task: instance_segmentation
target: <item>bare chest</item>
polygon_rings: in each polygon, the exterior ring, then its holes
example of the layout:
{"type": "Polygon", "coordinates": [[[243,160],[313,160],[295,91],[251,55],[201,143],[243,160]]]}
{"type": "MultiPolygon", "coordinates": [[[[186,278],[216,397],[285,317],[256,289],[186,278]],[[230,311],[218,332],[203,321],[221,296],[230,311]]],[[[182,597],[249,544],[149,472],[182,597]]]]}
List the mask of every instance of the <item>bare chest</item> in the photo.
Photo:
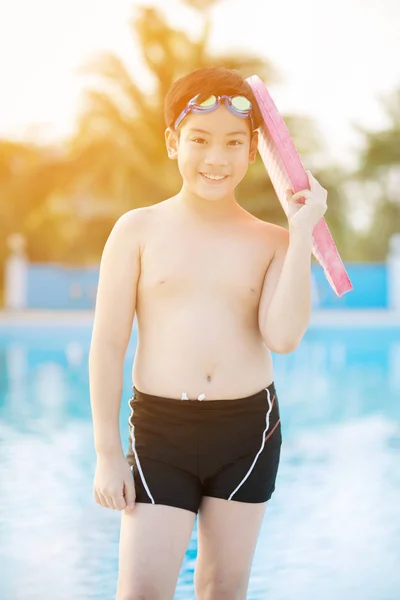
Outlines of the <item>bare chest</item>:
{"type": "Polygon", "coordinates": [[[212,297],[253,299],[258,301],[267,268],[272,256],[272,249],[256,236],[245,233],[239,236],[232,235],[214,236],[189,235],[185,233],[165,230],[150,238],[143,249],[141,264],[141,274],[139,284],[139,293],[142,297],[155,295],[159,298],[177,294],[184,296],[207,293],[212,297]]]}

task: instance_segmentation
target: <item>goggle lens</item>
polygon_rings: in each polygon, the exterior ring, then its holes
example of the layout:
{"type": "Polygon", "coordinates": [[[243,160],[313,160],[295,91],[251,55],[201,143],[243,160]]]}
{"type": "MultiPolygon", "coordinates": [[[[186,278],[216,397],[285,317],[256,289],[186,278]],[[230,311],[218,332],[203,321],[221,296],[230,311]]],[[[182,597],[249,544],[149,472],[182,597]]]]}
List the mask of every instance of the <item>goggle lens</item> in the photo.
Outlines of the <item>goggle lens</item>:
{"type": "MultiPolygon", "coordinates": [[[[235,96],[230,98],[231,104],[236,110],[243,111],[247,111],[252,109],[252,103],[246,97],[242,96],[235,96]]],[[[215,95],[211,95],[206,99],[198,105],[205,108],[210,108],[217,104],[217,98],[215,95]]]]}
{"type": "Polygon", "coordinates": [[[217,99],[215,95],[212,95],[198,105],[205,108],[210,108],[213,106],[217,104],[217,99]]]}
{"type": "Polygon", "coordinates": [[[236,109],[242,111],[247,111],[251,109],[252,107],[252,103],[246,97],[242,96],[234,96],[231,100],[232,106],[236,109]]]}

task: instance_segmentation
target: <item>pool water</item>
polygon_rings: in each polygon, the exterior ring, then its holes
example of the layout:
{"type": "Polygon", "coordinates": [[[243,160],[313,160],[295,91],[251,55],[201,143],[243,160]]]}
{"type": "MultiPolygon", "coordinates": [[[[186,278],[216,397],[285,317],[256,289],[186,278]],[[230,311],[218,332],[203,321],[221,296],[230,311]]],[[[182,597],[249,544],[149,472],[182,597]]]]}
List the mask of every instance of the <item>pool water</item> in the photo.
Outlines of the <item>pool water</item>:
{"type": "MultiPolygon", "coordinates": [[[[273,355],[276,386],[280,402],[283,442],[276,489],[267,508],[254,559],[247,600],[400,600],[400,328],[311,327],[297,350],[290,355],[273,355]]],[[[0,332],[0,600],[113,600],[116,588],[120,513],[96,505],[92,493],[95,457],[88,387],[87,362],[91,330],[89,326],[1,327],[0,332]]],[[[195,527],[179,577],[175,600],[194,599],[193,578],[197,549],[195,527]]],[[[131,392],[130,371],[136,344],[135,330],[125,360],[124,389],[121,412],[121,429],[125,450],[128,442],[128,402],[131,392]]]]}

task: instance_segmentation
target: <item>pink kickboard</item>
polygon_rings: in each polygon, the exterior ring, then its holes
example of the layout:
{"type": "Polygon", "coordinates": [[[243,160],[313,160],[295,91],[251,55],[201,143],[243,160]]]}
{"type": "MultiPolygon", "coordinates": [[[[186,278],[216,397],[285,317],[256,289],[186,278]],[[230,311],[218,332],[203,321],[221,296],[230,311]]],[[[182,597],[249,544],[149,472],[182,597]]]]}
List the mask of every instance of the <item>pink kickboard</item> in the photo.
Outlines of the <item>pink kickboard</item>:
{"type": "MultiPolygon", "coordinates": [[[[264,120],[260,128],[258,149],[272,183],[283,209],[287,215],[287,203],[285,197],[285,191],[290,188],[295,192],[310,188],[308,177],[286,126],[263,82],[256,74],[246,79],[251,87],[258,104],[264,120]]],[[[313,243],[312,252],[322,267],[326,277],[332,288],[339,297],[353,288],[324,217],[315,226],[313,233],[313,243]]]]}

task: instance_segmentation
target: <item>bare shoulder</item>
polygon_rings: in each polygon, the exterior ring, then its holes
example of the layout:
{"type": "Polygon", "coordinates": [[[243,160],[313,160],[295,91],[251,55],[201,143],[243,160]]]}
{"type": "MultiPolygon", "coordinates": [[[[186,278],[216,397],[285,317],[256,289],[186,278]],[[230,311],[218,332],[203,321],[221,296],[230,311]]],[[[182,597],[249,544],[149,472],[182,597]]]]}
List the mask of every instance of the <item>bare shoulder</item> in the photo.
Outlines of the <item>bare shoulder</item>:
{"type": "Polygon", "coordinates": [[[264,228],[265,236],[269,239],[273,246],[275,251],[286,251],[289,243],[289,231],[285,228],[281,226],[272,223],[264,222],[264,228]]]}
{"type": "Polygon", "coordinates": [[[284,227],[260,219],[252,215],[249,215],[248,223],[251,228],[256,231],[261,238],[268,246],[274,250],[286,249],[289,242],[289,231],[284,227]]]}
{"type": "Polygon", "coordinates": [[[108,239],[106,246],[118,247],[125,251],[127,249],[141,255],[148,239],[150,233],[157,231],[165,219],[166,214],[170,211],[169,201],[167,200],[153,205],[140,207],[129,210],[120,216],[115,223],[108,239]]]}
{"type": "Polygon", "coordinates": [[[148,207],[141,207],[130,210],[120,216],[115,223],[110,236],[110,240],[114,239],[123,241],[126,244],[132,249],[141,249],[145,238],[146,230],[153,217],[152,206],[148,207]]]}
{"type": "Polygon", "coordinates": [[[151,217],[151,212],[152,206],[148,207],[141,207],[130,210],[120,216],[115,223],[114,228],[118,229],[121,233],[125,232],[129,232],[132,228],[137,229],[144,225],[151,217]]]}

